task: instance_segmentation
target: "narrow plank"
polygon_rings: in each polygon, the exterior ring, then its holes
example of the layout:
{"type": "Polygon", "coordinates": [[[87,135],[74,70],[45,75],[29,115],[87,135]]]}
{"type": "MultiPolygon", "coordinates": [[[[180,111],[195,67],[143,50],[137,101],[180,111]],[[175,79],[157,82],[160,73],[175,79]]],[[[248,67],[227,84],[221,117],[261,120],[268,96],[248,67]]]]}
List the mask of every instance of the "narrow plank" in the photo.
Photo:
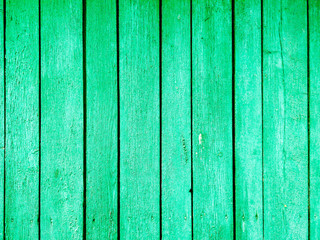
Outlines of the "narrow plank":
{"type": "Polygon", "coordinates": [[[191,84],[190,33],[190,1],[180,0],[168,0],[162,2],[162,235],[164,239],[191,239],[192,236],[191,190],[191,84]]]}
{"type": "Polygon", "coordinates": [[[5,99],[4,90],[5,92],[4,85],[4,0],[1,0],[0,3],[0,238],[3,239],[4,237],[4,173],[5,149],[4,151],[5,145],[5,123],[4,119],[5,113],[4,108],[5,110],[5,104],[4,97],[5,99]]]}
{"type": "Polygon", "coordinates": [[[38,239],[39,193],[39,20],[39,8],[37,0],[7,0],[6,3],[6,186],[5,212],[6,230],[6,239],[38,239]]]}
{"type": "Polygon", "coordinates": [[[86,39],[86,58],[87,80],[87,217],[87,239],[117,239],[117,131],[117,41],[116,18],[116,1],[110,1],[95,0],[87,2],[86,39]]]}
{"type": "Polygon", "coordinates": [[[120,239],[158,239],[160,230],[159,220],[160,216],[160,152],[159,145],[160,141],[159,98],[159,1],[129,0],[119,0],[120,46],[120,209],[120,239]]]}
{"type": "Polygon", "coordinates": [[[309,53],[310,75],[310,124],[310,239],[313,240],[320,239],[320,205],[319,201],[320,197],[320,169],[319,160],[320,152],[319,148],[320,142],[320,100],[319,96],[320,92],[320,78],[319,76],[320,72],[319,68],[320,60],[320,46],[319,48],[320,40],[320,0],[314,0],[309,2],[309,44],[310,49],[309,53]]]}
{"type": "Polygon", "coordinates": [[[225,1],[193,0],[192,5],[192,71],[193,81],[192,85],[193,119],[193,180],[194,234],[194,239],[233,239],[233,169],[232,130],[232,10],[231,1],[225,1]]]}
{"type": "Polygon", "coordinates": [[[308,239],[308,152],[307,111],[308,107],[307,98],[307,6],[306,1],[300,0],[263,0],[263,7],[263,51],[263,118],[264,122],[263,131],[264,177],[264,226],[266,239],[308,239]]]}
{"type": "Polygon", "coordinates": [[[82,239],[83,229],[83,72],[82,63],[83,59],[82,42],[82,0],[68,0],[46,1],[42,0],[41,5],[41,116],[41,223],[41,239],[82,239]]]}
{"type": "Polygon", "coordinates": [[[261,0],[251,0],[247,1],[237,0],[235,2],[235,142],[236,190],[236,239],[263,239],[263,200],[262,177],[262,107],[261,84],[261,0]]]}

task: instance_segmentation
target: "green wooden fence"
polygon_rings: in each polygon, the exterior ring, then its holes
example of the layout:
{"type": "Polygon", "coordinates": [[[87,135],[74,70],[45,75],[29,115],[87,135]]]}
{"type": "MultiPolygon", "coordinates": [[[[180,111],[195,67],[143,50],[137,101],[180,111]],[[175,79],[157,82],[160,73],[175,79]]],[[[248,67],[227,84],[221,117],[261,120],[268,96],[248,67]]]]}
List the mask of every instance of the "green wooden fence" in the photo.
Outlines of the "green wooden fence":
{"type": "Polygon", "coordinates": [[[80,0],[0,0],[0,9],[0,239],[13,239],[191,239],[278,239],[320,240],[320,0],[80,0]]]}

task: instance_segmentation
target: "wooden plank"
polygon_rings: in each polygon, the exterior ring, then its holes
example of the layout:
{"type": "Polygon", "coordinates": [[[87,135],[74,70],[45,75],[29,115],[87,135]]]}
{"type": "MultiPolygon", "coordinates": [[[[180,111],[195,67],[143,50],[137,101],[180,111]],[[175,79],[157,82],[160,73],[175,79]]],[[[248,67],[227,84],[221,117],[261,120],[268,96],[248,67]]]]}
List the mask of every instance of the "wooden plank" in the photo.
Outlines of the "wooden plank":
{"type": "Polygon", "coordinates": [[[231,1],[225,1],[193,0],[192,5],[192,50],[193,54],[192,63],[193,88],[192,92],[193,110],[193,181],[194,235],[194,239],[233,239],[233,169],[232,130],[232,10],[231,1]]]}
{"type": "Polygon", "coordinates": [[[320,205],[319,201],[320,197],[320,173],[319,156],[320,152],[319,148],[320,142],[320,100],[319,96],[320,92],[320,78],[319,76],[320,72],[319,68],[320,60],[320,49],[319,45],[320,41],[320,0],[314,0],[309,2],[309,38],[310,48],[309,52],[310,76],[310,125],[310,239],[313,240],[320,239],[320,205]]]}
{"type": "Polygon", "coordinates": [[[266,239],[308,239],[308,132],[307,111],[308,107],[307,98],[307,5],[305,0],[284,0],[280,1],[272,0],[263,0],[263,7],[263,38],[263,122],[264,184],[264,226],[266,239]]]}
{"type": "Polygon", "coordinates": [[[116,1],[106,1],[97,0],[93,1],[87,1],[86,40],[87,88],[87,217],[87,239],[117,239],[117,135],[117,41],[116,18],[116,1]]]}
{"type": "Polygon", "coordinates": [[[83,133],[83,81],[82,21],[82,0],[68,0],[46,1],[42,0],[41,5],[41,123],[41,239],[82,239],[83,231],[83,133]]]}
{"type": "Polygon", "coordinates": [[[7,0],[6,3],[6,186],[5,205],[6,239],[38,239],[39,193],[39,20],[39,8],[37,0],[7,0]]]}
{"type": "Polygon", "coordinates": [[[5,116],[5,97],[4,90],[5,92],[4,85],[5,87],[4,74],[4,19],[4,0],[1,0],[0,3],[0,238],[3,239],[4,237],[4,176],[5,170],[4,172],[5,164],[4,165],[5,157],[5,120],[4,122],[5,116]]]}
{"type": "Polygon", "coordinates": [[[160,113],[159,98],[159,1],[132,0],[119,0],[120,48],[120,169],[120,239],[158,239],[160,235],[160,226],[159,222],[160,216],[160,151],[159,147],[160,139],[160,122],[159,117],[160,113]]]}
{"type": "Polygon", "coordinates": [[[262,176],[262,111],[261,78],[261,0],[251,0],[247,1],[237,0],[235,2],[235,105],[235,143],[236,191],[236,239],[263,239],[263,199],[262,176]]]}
{"type": "Polygon", "coordinates": [[[170,0],[162,2],[162,235],[164,239],[191,239],[192,235],[191,188],[191,85],[190,32],[190,1],[185,1],[170,0]]]}

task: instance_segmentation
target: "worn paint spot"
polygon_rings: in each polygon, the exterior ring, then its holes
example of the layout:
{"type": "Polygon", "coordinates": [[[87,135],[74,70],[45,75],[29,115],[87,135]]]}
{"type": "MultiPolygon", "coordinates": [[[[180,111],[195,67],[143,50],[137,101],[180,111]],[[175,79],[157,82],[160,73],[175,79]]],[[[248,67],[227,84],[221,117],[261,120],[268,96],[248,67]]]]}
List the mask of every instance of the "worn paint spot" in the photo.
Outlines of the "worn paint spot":
{"type": "Polygon", "coordinates": [[[188,160],[188,153],[185,140],[183,136],[182,138],[183,150],[184,151],[185,161],[187,164],[188,160]]]}
{"type": "Polygon", "coordinates": [[[199,134],[199,143],[201,146],[202,142],[202,134],[199,134]]]}

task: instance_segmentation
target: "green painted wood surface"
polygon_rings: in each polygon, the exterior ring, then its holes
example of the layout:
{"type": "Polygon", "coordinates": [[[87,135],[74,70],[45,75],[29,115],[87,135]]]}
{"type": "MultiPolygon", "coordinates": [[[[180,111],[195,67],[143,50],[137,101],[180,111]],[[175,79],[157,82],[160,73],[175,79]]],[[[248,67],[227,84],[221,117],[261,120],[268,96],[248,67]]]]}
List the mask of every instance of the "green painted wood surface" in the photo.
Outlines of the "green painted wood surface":
{"type": "Polygon", "coordinates": [[[190,52],[191,48],[190,44],[190,1],[185,1],[167,0],[162,2],[162,235],[164,239],[191,239],[192,234],[191,190],[191,86],[191,65],[190,52]]]}
{"type": "Polygon", "coordinates": [[[234,8],[235,10],[235,159],[236,207],[236,239],[263,239],[263,200],[262,177],[262,109],[261,76],[261,0],[250,0],[248,1],[236,0],[234,8]]]}
{"type": "Polygon", "coordinates": [[[320,1],[316,0],[309,1],[309,47],[310,81],[310,90],[309,95],[310,103],[310,239],[313,240],[320,239],[320,201],[319,203],[320,195],[320,166],[319,162],[320,158],[320,153],[319,149],[320,141],[320,97],[319,99],[320,89],[319,67],[320,59],[320,19],[320,1]]]}
{"type": "Polygon", "coordinates": [[[192,61],[193,89],[192,93],[193,115],[193,192],[194,196],[193,203],[194,239],[232,239],[233,235],[233,168],[232,123],[232,12],[231,1],[223,1],[193,0],[192,5],[192,45],[193,57],[192,61]]]}
{"type": "Polygon", "coordinates": [[[82,239],[83,231],[83,117],[83,70],[82,65],[83,61],[82,40],[82,4],[81,0],[53,1],[43,1],[41,3],[41,217],[40,221],[41,227],[41,239],[82,239]]]}
{"type": "Polygon", "coordinates": [[[160,233],[160,226],[159,222],[160,216],[160,127],[159,62],[159,2],[155,0],[151,1],[139,0],[120,0],[119,4],[120,70],[120,107],[120,239],[159,239],[160,233]]]}
{"type": "Polygon", "coordinates": [[[87,239],[117,239],[117,138],[117,58],[116,1],[107,1],[95,0],[87,2],[86,37],[86,52],[87,92],[87,165],[87,239]]]}
{"type": "Polygon", "coordinates": [[[0,3],[0,238],[3,239],[4,237],[4,203],[5,205],[4,198],[5,198],[4,193],[5,188],[4,186],[5,152],[5,96],[4,65],[4,11],[4,0],[1,0],[0,3]]]}
{"type": "Polygon", "coordinates": [[[38,24],[39,15],[38,0],[32,0],[28,1],[24,0],[7,0],[6,5],[6,120],[6,190],[5,201],[6,239],[38,239],[39,181],[39,40],[39,22],[38,24]]]}
{"type": "Polygon", "coordinates": [[[174,0],[67,0],[47,1],[7,0],[0,3],[0,239],[69,239],[308,239],[319,239],[319,195],[320,171],[318,158],[319,133],[319,103],[320,84],[318,79],[319,53],[319,2],[298,0],[250,0],[244,1],[174,0]]]}
{"type": "Polygon", "coordinates": [[[281,1],[263,0],[263,7],[263,97],[263,143],[264,165],[264,219],[265,239],[308,239],[308,134],[307,111],[308,107],[307,88],[307,8],[306,1],[300,0],[285,0],[281,1]]]}

